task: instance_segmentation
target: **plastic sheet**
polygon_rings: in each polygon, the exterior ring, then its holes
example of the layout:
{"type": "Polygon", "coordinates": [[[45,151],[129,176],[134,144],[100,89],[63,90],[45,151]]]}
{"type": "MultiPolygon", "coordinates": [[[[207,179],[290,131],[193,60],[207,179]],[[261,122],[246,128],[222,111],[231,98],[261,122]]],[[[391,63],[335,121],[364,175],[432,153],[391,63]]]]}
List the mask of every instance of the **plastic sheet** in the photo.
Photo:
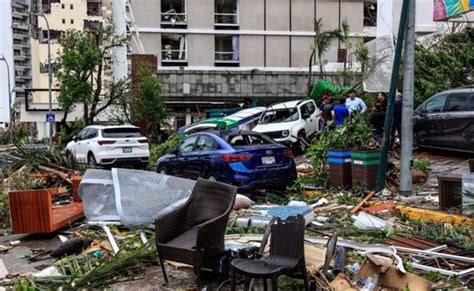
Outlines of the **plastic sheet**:
{"type": "Polygon", "coordinates": [[[366,70],[366,76],[363,83],[364,90],[368,92],[389,92],[391,77],[393,66],[394,52],[395,50],[392,35],[387,35],[368,42],[366,44],[369,50],[369,58],[366,70]]]}
{"type": "Polygon", "coordinates": [[[85,175],[79,187],[79,193],[84,204],[84,210],[86,218],[93,221],[116,220],[127,226],[138,227],[145,227],[153,223],[155,219],[170,212],[185,203],[194,187],[195,181],[146,171],[119,169],[114,168],[112,171],[96,170],[88,170],[85,175]]]}

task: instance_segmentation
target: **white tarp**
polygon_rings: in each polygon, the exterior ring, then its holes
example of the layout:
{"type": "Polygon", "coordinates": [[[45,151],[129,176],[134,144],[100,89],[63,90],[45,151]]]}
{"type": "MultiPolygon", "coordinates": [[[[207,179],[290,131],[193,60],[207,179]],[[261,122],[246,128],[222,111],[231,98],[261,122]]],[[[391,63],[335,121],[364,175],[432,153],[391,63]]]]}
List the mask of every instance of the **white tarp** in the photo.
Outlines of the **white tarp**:
{"type": "Polygon", "coordinates": [[[173,210],[186,202],[194,186],[195,181],[156,173],[147,171],[143,171],[113,168],[112,171],[91,169],[87,170],[83,178],[79,187],[79,194],[84,204],[84,211],[86,218],[90,221],[119,221],[126,226],[141,227],[145,227],[153,223],[155,219],[173,210]]]}
{"type": "Polygon", "coordinates": [[[379,37],[374,40],[367,42],[366,44],[369,50],[369,59],[366,70],[366,75],[363,84],[365,92],[389,92],[394,56],[394,43],[391,35],[386,35],[388,36],[379,37]]]}

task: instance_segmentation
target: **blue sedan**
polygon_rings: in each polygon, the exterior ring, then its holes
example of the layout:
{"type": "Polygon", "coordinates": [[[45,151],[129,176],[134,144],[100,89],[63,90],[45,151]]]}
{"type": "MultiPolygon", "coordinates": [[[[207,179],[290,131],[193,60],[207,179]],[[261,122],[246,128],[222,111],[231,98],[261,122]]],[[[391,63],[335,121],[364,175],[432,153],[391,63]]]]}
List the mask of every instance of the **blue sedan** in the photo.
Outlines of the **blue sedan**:
{"type": "Polygon", "coordinates": [[[156,168],[159,173],[194,179],[201,177],[238,186],[241,190],[245,189],[268,188],[278,188],[285,187],[296,179],[297,174],[292,152],[285,147],[258,133],[249,131],[241,131],[239,132],[201,132],[190,135],[174,150],[158,159],[156,168]]]}

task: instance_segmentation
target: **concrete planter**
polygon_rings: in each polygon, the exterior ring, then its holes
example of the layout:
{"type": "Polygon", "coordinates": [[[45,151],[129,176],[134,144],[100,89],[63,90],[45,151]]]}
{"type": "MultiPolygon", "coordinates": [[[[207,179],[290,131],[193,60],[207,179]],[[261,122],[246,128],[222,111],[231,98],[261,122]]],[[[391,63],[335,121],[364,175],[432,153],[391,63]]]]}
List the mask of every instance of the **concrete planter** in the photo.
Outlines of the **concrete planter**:
{"type": "Polygon", "coordinates": [[[380,162],[380,152],[377,150],[353,150],[351,154],[352,172],[352,187],[357,188],[364,188],[370,190],[374,190],[376,185],[378,166],[380,162]]]}
{"type": "Polygon", "coordinates": [[[350,189],[352,184],[351,177],[351,149],[341,149],[343,150],[336,149],[332,149],[328,151],[329,177],[329,182],[332,187],[337,187],[346,189],[350,189]]]}

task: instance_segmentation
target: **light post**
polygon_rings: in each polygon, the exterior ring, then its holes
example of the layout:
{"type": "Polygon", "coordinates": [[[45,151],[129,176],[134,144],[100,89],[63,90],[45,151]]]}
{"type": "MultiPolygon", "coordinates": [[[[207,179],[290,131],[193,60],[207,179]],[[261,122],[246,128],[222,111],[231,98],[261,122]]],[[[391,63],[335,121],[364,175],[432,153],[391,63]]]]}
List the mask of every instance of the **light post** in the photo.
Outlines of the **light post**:
{"type": "Polygon", "coordinates": [[[47,121],[49,125],[49,134],[48,143],[51,151],[53,147],[52,143],[53,127],[53,121],[51,120],[52,112],[52,93],[51,89],[52,85],[52,80],[51,59],[51,44],[49,23],[47,19],[47,18],[42,10],[41,10],[36,13],[33,14],[39,17],[43,17],[45,21],[47,29],[48,47],[48,85],[49,107],[48,114],[49,116],[47,121]]]}
{"type": "Polygon", "coordinates": [[[9,64],[3,54],[0,58],[0,62],[1,61],[5,62],[7,70],[8,88],[8,102],[9,122],[9,127],[8,125],[9,133],[9,142],[11,145],[13,141],[12,128],[12,100],[12,96],[10,81],[10,75],[9,64]]]}

